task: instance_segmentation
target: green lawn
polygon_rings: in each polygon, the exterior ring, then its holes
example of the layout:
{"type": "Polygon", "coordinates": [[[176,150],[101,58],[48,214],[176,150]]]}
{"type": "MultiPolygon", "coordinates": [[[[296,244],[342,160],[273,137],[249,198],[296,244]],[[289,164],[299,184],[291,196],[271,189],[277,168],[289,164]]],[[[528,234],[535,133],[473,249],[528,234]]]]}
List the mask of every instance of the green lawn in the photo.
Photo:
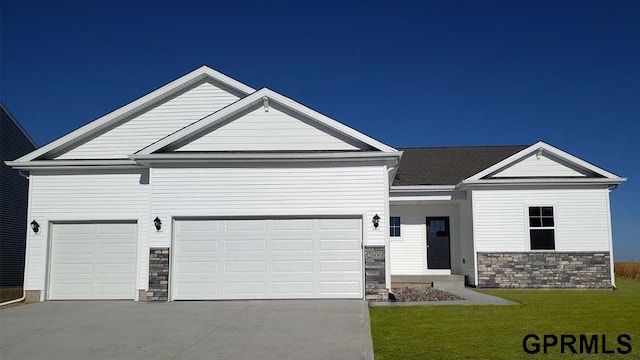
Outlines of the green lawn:
{"type": "Polygon", "coordinates": [[[640,281],[616,279],[618,290],[487,290],[483,292],[513,300],[522,304],[511,306],[422,306],[400,307],[370,307],[371,327],[376,360],[443,359],[600,359],[640,359],[640,281]],[[560,353],[560,334],[571,334],[577,337],[576,352],[580,351],[579,335],[606,334],[606,350],[628,350],[627,346],[618,345],[617,337],[621,334],[630,334],[630,339],[631,352],[627,354],[602,354],[602,336],[598,338],[598,354],[572,354],[567,346],[565,355],[560,353]],[[558,337],[558,345],[547,349],[547,353],[529,354],[523,350],[523,337],[532,333],[538,335],[542,344],[542,335],[553,334],[558,337]]]}

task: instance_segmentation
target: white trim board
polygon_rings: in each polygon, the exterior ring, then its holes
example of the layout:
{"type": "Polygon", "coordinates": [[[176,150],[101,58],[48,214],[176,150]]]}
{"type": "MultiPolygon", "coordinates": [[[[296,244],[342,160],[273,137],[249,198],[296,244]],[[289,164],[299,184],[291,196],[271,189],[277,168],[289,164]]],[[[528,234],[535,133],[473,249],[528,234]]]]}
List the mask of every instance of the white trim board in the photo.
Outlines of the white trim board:
{"type": "Polygon", "coordinates": [[[168,148],[179,147],[189,142],[190,139],[193,139],[212,130],[229,118],[258,103],[262,103],[265,98],[270,102],[274,102],[285,108],[303,115],[311,120],[316,122],[322,127],[327,128],[356,141],[372,147],[383,152],[398,152],[397,150],[357,131],[341,123],[267,88],[263,88],[240,100],[156,142],[137,152],[136,155],[148,155],[168,148]]]}
{"type": "Polygon", "coordinates": [[[472,182],[482,180],[483,178],[506,168],[525,157],[539,151],[547,152],[563,160],[609,179],[613,179],[620,182],[625,180],[614,174],[561,150],[542,141],[536,143],[482,171],[462,181],[461,184],[474,183],[472,182]]]}
{"type": "Polygon", "coordinates": [[[96,133],[112,126],[128,116],[152,105],[196,83],[209,80],[219,83],[240,93],[246,95],[255,91],[254,89],[232,78],[206,66],[202,66],[197,69],[141,97],[136,100],[105,115],[40,148],[16,160],[16,162],[26,162],[34,160],[46,154],[58,152],[96,133]]]}

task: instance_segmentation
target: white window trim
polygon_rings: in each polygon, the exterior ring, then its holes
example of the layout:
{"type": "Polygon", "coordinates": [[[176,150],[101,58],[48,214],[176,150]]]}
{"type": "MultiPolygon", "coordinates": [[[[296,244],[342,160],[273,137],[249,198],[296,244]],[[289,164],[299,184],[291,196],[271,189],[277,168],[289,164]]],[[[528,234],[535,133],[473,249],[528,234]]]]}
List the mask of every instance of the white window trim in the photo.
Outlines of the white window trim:
{"type": "Polygon", "coordinates": [[[555,203],[545,204],[541,205],[536,203],[532,204],[525,204],[524,209],[526,236],[525,235],[526,243],[525,249],[530,252],[557,252],[558,250],[557,232],[558,228],[557,219],[557,207],[555,203]],[[530,224],[529,207],[553,207],[553,213],[554,227],[536,227],[532,228],[530,224]],[[554,230],[554,249],[531,249],[531,229],[537,229],[541,230],[550,229],[554,230]]]}

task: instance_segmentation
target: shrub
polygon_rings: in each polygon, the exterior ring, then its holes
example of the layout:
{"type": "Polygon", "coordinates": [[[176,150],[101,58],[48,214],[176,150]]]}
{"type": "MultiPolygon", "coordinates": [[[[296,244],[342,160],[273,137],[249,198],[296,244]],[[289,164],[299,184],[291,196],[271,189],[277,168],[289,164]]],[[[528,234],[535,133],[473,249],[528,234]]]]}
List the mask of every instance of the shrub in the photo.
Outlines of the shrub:
{"type": "Polygon", "coordinates": [[[614,268],[615,276],[629,279],[640,280],[640,263],[630,262],[614,262],[614,268]]]}

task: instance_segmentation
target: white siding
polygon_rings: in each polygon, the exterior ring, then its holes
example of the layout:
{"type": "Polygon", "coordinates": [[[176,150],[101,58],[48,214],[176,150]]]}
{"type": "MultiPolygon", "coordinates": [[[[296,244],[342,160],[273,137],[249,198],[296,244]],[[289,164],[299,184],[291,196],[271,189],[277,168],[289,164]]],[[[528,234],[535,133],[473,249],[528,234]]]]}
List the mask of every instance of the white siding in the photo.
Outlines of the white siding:
{"type": "Polygon", "coordinates": [[[390,237],[391,271],[391,275],[415,275],[428,274],[426,239],[426,217],[445,216],[449,216],[450,236],[450,240],[452,245],[451,257],[452,273],[457,273],[457,259],[458,247],[457,242],[458,236],[457,205],[453,204],[415,205],[392,205],[390,209],[391,216],[400,216],[401,220],[401,237],[390,237]]]}
{"type": "Polygon", "coordinates": [[[262,106],[257,109],[226,124],[180,148],[176,151],[257,151],[264,150],[268,151],[281,150],[357,150],[358,148],[309,124],[282,112],[272,106],[267,113],[262,106]]]}
{"type": "Polygon", "coordinates": [[[104,159],[123,158],[176,131],[236,101],[238,97],[229,93],[210,83],[204,83],[131,119],[125,123],[69,151],[57,157],[57,159],[104,159]]]}
{"type": "Polygon", "coordinates": [[[169,247],[171,242],[171,218],[200,216],[213,217],[264,216],[323,216],[352,215],[364,217],[364,244],[377,245],[384,245],[388,231],[385,210],[385,167],[381,166],[348,166],[289,168],[154,168],[151,175],[152,197],[152,216],[159,216],[165,224],[161,232],[151,232],[151,247],[169,247]],[[380,229],[374,230],[370,220],[377,213],[382,219],[380,229]]]}
{"type": "Polygon", "coordinates": [[[471,195],[467,194],[467,200],[459,204],[459,258],[458,262],[459,270],[459,274],[468,276],[468,282],[471,284],[475,283],[475,256],[473,238],[473,225],[472,208],[471,195]]]}
{"type": "Polygon", "coordinates": [[[609,251],[609,226],[607,188],[578,188],[573,189],[526,190],[522,189],[494,190],[473,190],[472,198],[473,204],[473,226],[477,251],[529,251],[528,206],[554,206],[555,242],[557,251],[609,251]]]}
{"type": "Polygon", "coordinates": [[[46,277],[49,222],[70,221],[129,220],[138,222],[138,280],[137,289],[146,289],[148,281],[148,248],[146,240],[151,222],[148,214],[149,208],[149,186],[140,184],[141,180],[145,178],[142,173],[127,173],[109,172],[105,173],[91,173],[83,175],[70,173],[58,175],[48,174],[36,174],[31,176],[32,187],[29,223],[34,218],[41,226],[40,232],[36,234],[30,232],[28,242],[28,267],[26,277],[26,290],[44,290],[46,277]]]}
{"type": "Polygon", "coordinates": [[[568,166],[548,157],[543,154],[538,158],[536,154],[533,154],[528,157],[495,174],[491,177],[499,178],[508,177],[585,177],[586,175],[568,166]]]}

